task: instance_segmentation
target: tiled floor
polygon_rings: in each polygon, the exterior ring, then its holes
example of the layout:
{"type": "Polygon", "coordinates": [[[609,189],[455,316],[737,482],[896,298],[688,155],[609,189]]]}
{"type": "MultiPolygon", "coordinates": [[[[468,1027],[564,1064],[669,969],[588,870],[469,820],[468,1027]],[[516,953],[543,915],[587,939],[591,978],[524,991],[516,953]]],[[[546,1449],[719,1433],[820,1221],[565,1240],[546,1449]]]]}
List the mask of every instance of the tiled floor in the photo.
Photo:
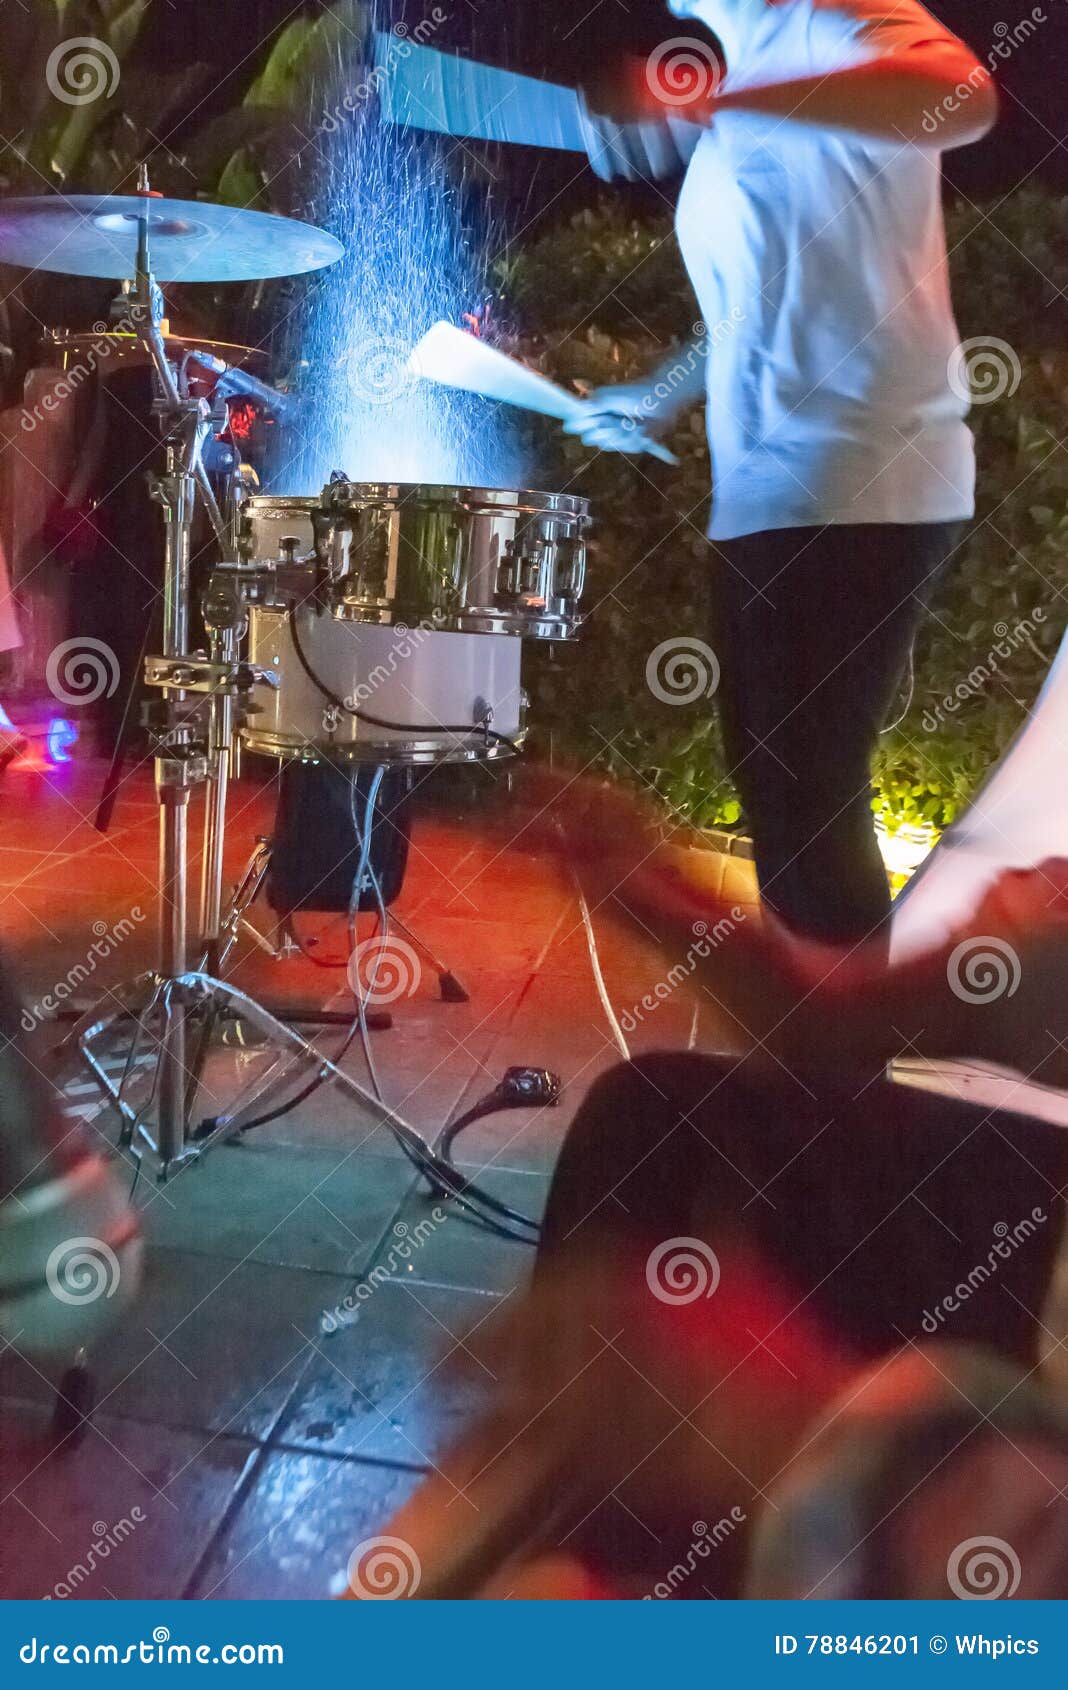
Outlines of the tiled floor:
{"type": "MultiPolygon", "coordinates": [[[[324,1090],[298,1112],[209,1157],[162,1188],[138,1187],[148,1246],[144,1289],[134,1313],[95,1350],[99,1406],[84,1440],[55,1447],[48,1432],[54,1383],[12,1349],[0,1357],[0,1596],[327,1598],[341,1588],[351,1550],[385,1523],[479,1401],[479,1387],[445,1365],[465,1334],[525,1280],[532,1252],[439,1209],[388,1135],[337,1091],[324,1090]]],[[[439,792],[416,822],[411,868],[396,910],[441,952],[471,993],[468,1004],[442,1004],[432,972],[393,1006],[394,1029],[374,1035],[374,1052],[386,1097],[430,1137],[516,1062],[552,1066],[565,1081],[558,1108],[497,1115],[473,1127],[460,1142],[464,1159],[495,1193],[526,1214],[539,1214],[562,1135],[589,1082],[619,1058],[599,1004],[573,893],[555,868],[504,845],[498,794],[493,829],[454,816],[439,792]]],[[[91,957],[96,965],[82,992],[104,990],[144,968],[152,958],[156,820],[148,769],[127,778],[111,835],[102,840],[90,826],[102,770],[84,763],[48,775],[12,773],[0,789],[0,935],[31,1005],[91,957]],[[125,921],[124,936],[105,960],[93,958],[92,945],[125,921]]],[[[345,978],[299,959],[276,962],[246,943],[229,974],[258,997],[350,1007],[345,978]]],[[[633,1006],[659,977],[654,958],[606,931],[601,948],[608,991],[619,1010],[633,1006]]],[[[273,797],[250,778],[236,790],[229,857],[233,878],[273,815],[273,797]]],[[[225,1048],[211,1057],[204,1111],[212,1114],[265,1065],[262,1051],[225,1048]]],[[[689,1042],[693,1010],[682,999],[665,1003],[631,1039],[635,1051],[689,1042]]],[[[62,1098],[65,1111],[113,1133],[83,1078],[62,1098]]],[[[721,863],[733,901],[754,897],[746,865],[721,863]]],[[[319,955],[345,958],[344,923],[323,921],[319,955]]],[[[54,1030],[41,1026],[29,1044],[42,1071],[53,1074],[54,1030]]],[[[358,1053],[345,1066],[362,1079],[358,1053]]]]}

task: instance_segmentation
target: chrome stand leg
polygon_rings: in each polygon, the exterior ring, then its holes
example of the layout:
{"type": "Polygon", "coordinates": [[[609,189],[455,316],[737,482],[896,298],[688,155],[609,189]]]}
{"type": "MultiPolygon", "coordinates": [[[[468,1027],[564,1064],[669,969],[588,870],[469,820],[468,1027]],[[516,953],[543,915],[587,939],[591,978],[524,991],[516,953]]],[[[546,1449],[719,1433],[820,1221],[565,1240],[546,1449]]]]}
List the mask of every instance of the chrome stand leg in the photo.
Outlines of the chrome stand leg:
{"type": "Polygon", "coordinates": [[[161,973],[165,983],[163,999],[164,1023],[160,1046],[158,1146],[165,1165],[180,1158],[185,1143],[188,1070],[187,1055],[187,1009],[182,994],[174,984],[188,967],[186,890],[188,866],[188,790],[165,787],[162,792],[161,849],[161,928],[160,939],[161,973]]]}
{"type": "MultiPolygon", "coordinates": [[[[211,699],[209,714],[208,765],[209,771],[205,810],[205,827],[200,930],[205,947],[208,968],[217,972],[221,961],[225,832],[230,775],[231,748],[233,741],[234,701],[226,694],[211,699]]],[[[212,631],[211,660],[219,662],[233,662],[237,660],[239,640],[236,629],[212,631]]]]}
{"type": "Polygon", "coordinates": [[[446,1002],[461,1003],[470,1002],[469,995],[458,978],[413,929],[413,928],[391,909],[389,915],[390,924],[398,928],[427,960],[438,977],[441,999],[446,1002]]]}

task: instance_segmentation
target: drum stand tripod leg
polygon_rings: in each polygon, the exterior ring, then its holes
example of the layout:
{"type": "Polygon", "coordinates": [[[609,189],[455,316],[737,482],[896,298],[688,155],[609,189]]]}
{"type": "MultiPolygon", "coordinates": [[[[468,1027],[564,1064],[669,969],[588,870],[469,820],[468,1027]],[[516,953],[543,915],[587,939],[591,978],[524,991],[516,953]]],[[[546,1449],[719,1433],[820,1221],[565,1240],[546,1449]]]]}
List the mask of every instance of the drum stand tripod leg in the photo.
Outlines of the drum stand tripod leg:
{"type": "Polygon", "coordinates": [[[389,914],[390,923],[398,928],[427,960],[438,977],[442,1002],[463,1003],[471,1001],[468,993],[458,978],[415,931],[411,926],[391,910],[389,914]]]}

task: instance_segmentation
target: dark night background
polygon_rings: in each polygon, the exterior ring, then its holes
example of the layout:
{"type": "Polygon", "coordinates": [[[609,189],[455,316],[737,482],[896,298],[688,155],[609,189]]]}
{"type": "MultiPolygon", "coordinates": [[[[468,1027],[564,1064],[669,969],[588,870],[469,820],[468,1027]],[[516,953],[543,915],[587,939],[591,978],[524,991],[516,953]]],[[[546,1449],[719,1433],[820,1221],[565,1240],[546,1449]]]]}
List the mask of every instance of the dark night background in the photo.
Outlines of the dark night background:
{"type": "MultiPolygon", "coordinates": [[[[555,80],[575,83],[618,53],[646,51],[676,34],[694,33],[698,25],[674,19],[660,0],[598,0],[592,7],[584,0],[442,0],[451,17],[434,43],[555,80]]],[[[969,196],[1004,193],[1029,176],[1068,188],[1068,149],[1065,145],[1063,69],[1068,63],[1068,5],[1065,0],[1043,0],[1047,22],[998,69],[1004,104],[1000,129],[982,145],[948,158],[947,176],[969,196]]],[[[179,5],[158,7],[146,44],[157,63],[161,53],[184,61],[201,60],[248,75],[249,57],[272,30],[302,11],[312,15],[316,4],[294,5],[292,0],[182,0],[179,5]]],[[[995,26],[1004,22],[1010,29],[1033,12],[1026,0],[937,0],[927,8],[960,35],[985,62],[996,39],[995,26]]],[[[397,0],[393,15],[414,24],[430,10],[426,0],[397,0]]],[[[228,91],[224,84],[217,97],[224,105],[228,91]]]]}

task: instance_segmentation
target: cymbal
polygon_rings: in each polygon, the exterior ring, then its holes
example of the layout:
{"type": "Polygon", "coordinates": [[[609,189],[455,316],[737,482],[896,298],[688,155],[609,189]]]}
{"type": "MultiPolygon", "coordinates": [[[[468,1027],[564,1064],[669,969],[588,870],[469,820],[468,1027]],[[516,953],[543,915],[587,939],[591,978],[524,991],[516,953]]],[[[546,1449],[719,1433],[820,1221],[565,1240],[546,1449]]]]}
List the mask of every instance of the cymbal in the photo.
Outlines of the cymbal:
{"type": "Polygon", "coordinates": [[[149,260],[153,275],[159,282],[208,282],[241,281],[299,274],[335,263],[345,248],[329,233],[294,219],[212,203],[131,196],[53,196],[15,198],[0,202],[0,262],[37,270],[119,280],[133,277],[136,267],[139,216],[149,216],[149,260]]]}

